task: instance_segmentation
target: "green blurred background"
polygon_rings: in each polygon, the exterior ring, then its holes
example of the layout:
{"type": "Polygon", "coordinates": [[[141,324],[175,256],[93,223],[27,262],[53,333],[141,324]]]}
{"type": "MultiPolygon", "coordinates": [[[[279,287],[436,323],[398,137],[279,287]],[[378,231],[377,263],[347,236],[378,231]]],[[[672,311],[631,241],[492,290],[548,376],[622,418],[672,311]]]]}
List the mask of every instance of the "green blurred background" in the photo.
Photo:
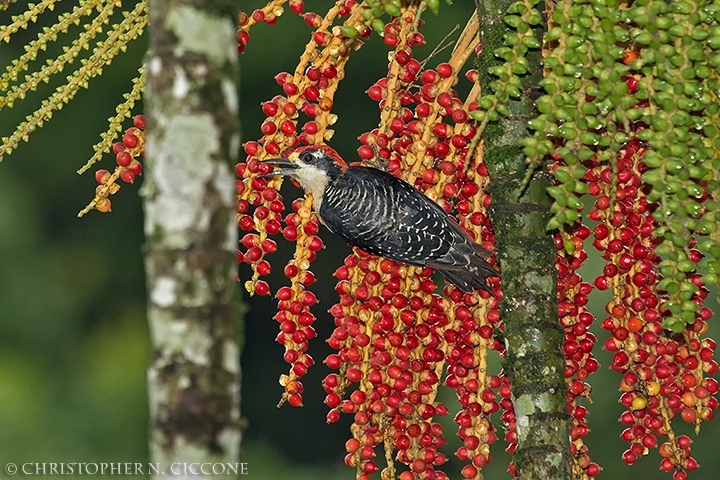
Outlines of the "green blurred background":
{"type": "MultiPolygon", "coordinates": [[[[102,215],[94,211],[79,221],[75,214],[91,200],[95,184],[91,173],[79,177],[75,172],[92,155],[92,148],[141,64],[147,37],[136,42],[71,103],[0,165],[0,464],[32,462],[148,462],[146,439],[147,417],[145,371],[150,352],[144,312],[145,294],[142,259],[142,212],[137,185],[125,186],[113,199],[113,214],[102,215]]],[[[314,288],[322,303],[315,309],[319,337],[310,348],[318,364],[306,378],[305,407],[275,407],[282,391],[276,380],[287,368],[282,359],[283,348],[275,342],[274,301],[268,298],[249,298],[245,321],[247,341],[243,355],[242,412],[247,421],[243,451],[250,478],[259,480],[294,479],[354,479],[354,472],[342,464],[350,419],[327,426],[321,379],[329,372],[321,361],[330,350],[322,340],[332,332],[332,321],[326,311],[336,300],[332,273],[350,249],[325,231],[323,237],[328,247],[319,254],[313,268],[319,280],[314,288]]],[[[247,51],[241,58],[241,112],[244,140],[257,139],[263,117],[259,103],[281,93],[272,76],[281,71],[293,71],[310,30],[297,15],[286,13],[275,26],[254,26],[247,51]]],[[[630,469],[619,458],[626,445],[619,437],[618,377],[607,369],[609,355],[598,350],[602,368],[592,379],[594,404],[588,404],[591,433],[587,440],[592,458],[605,468],[601,478],[671,478],[659,472],[656,452],[630,469]]],[[[385,73],[387,48],[374,36],[350,61],[335,103],[339,118],[332,144],[347,158],[353,157],[359,134],[377,125],[377,107],[363,92],[385,73]]],[[[462,26],[472,12],[472,2],[458,2],[452,6],[442,5],[440,17],[427,14],[426,45],[415,50],[422,60],[456,24],[462,26]]],[[[716,479],[720,468],[716,441],[720,440],[718,422],[705,426],[693,447],[702,468],[690,476],[695,479],[716,479]]],[[[22,45],[74,3],[63,2],[28,31],[19,32],[10,44],[0,46],[0,62],[3,66],[22,53],[22,45]]],[[[57,86],[52,83],[13,108],[0,111],[0,135],[5,136],[57,86]]],[[[485,471],[485,479],[512,478],[505,470],[509,460],[501,441],[493,446],[494,461],[485,471]]],[[[455,480],[461,467],[451,454],[459,445],[451,415],[444,419],[451,461],[444,470],[455,480]]],[[[601,319],[607,295],[593,293],[591,308],[601,319]]],[[[292,251],[282,243],[274,264],[278,271],[292,251]]],[[[602,263],[592,258],[583,269],[591,282],[602,263]]],[[[332,2],[308,0],[307,7],[323,13],[332,2]]],[[[457,406],[451,392],[443,391],[442,398],[454,412],[457,406]]],[[[242,2],[242,8],[250,12],[264,3],[258,0],[242,2]]],[[[8,12],[0,12],[1,24],[7,23],[5,16],[22,10],[17,4],[8,12]]],[[[99,167],[112,168],[114,160],[107,155],[99,167]]],[[[695,438],[690,427],[677,422],[679,429],[695,438]]],[[[271,285],[282,285],[282,276],[271,276],[271,285]]],[[[710,335],[718,338],[719,327],[713,323],[710,335]]],[[[57,55],[59,48],[51,45],[49,55],[57,55]]],[[[446,58],[442,54],[429,65],[433,66],[446,58]]],[[[597,331],[601,344],[606,332],[597,331]]],[[[468,91],[465,81],[457,88],[468,91]]],[[[297,192],[285,191],[289,199],[297,192]]]]}

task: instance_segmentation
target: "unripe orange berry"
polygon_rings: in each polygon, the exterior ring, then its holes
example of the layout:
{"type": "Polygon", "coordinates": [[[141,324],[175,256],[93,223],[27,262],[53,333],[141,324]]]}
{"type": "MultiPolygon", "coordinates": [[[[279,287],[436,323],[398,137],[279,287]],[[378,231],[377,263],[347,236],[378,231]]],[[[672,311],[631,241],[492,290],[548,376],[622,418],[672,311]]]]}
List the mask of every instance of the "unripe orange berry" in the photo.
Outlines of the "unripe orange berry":
{"type": "Polygon", "coordinates": [[[109,199],[105,198],[100,198],[96,203],[95,208],[100,212],[105,213],[111,211],[111,203],[109,199]]]}

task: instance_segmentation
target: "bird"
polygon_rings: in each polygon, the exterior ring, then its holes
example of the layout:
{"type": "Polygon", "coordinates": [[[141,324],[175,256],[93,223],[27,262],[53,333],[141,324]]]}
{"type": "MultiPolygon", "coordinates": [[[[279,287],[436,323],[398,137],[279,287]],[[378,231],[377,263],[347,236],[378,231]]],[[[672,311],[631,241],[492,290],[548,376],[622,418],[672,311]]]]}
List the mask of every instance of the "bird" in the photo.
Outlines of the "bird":
{"type": "Polygon", "coordinates": [[[433,268],[466,294],[478,289],[493,293],[486,279],[499,276],[497,271],[487,260],[493,255],[480,245],[450,216],[436,203],[410,184],[382,170],[373,167],[347,164],[334,149],[326,145],[312,145],[298,148],[284,158],[272,158],[260,162],[277,168],[261,177],[286,176],[295,179],[306,193],[312,194],[314,211],[322,224],[349,244],[372,254],[413,266],[433,268]]]}

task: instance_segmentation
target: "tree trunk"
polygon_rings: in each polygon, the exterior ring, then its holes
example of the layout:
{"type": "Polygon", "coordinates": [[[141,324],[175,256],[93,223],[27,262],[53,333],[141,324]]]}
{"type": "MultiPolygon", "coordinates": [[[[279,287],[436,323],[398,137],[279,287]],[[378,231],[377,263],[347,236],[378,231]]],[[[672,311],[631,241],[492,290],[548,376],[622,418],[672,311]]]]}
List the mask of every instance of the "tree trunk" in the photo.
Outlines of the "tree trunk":
{"type": "Polygon", "coordinates": [[[241,438],[239,400],[239,316],[236,307],[235,253],[237,238],[234,209],[235,199],[233,168],[239,150],[236,46],[235,39],[237,13],[228,3],[208,0],[190,1],[150,0],[150,45],[145,67],[147,79],[145,102],[149,122],[146,150],[146,176],[143,188],[146,244],[145,259],[149,302],[148,314],[153,352],[148,374],[151,461],[159,466],[153,478],[212,478],[213,470],[209,465],[222,463],[224,478],[238,463],[241,438]]]}
{"type": "MultiPolygon", "coordinates": [[[[493,198],[489,213],[495,234],[497,254],[502,272],[504,298],[500,305],[507,351],[504,367],[511,381],[516,421],[518,447],[513,456],[517,477],[524,480],[570,479],[572,464],[570,445],[571,422],[566,405],[567,390],[564,377],[563,330],[558,322],[556,256],[557,250],[552,237],[546,230],[552,201],[545,191],[551,184],[551,177],[543,172],[536,173],[525,188],[523,182],[528,168],[520,141],[529,134],[526,125],[534,106],[532,99],[540,89],[538,83],[542,77],[542,61],[539,51],[531,51],[526,55],[530,68],[524,76],[521,100],[509,100],[509,115],[488,124],[484,136],[485,144],[484,157],[491,179],[488,190],[493,198]]],[[[479,58],[480,80],[484,90],[498,77],[491,77],[487,70],[501,61],[493,55],[496,49],[503,46],[503,35],[511,30],[503,20],[504,13],[515,0],[476,0],[481,25],[483,50],[479,58]]]]}

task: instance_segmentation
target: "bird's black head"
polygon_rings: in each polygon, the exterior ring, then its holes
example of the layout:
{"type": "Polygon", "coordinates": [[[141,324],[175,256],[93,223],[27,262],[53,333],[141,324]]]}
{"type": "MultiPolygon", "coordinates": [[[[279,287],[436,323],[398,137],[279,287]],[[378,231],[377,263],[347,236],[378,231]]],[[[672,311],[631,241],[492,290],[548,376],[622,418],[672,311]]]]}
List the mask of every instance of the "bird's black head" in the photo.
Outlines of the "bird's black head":
{"type": "Polygon", "coordinates": [[[313,146],[301,147],[288,157],[298,165],[315,168],[323,172],[329,177],[330,181],[334,180],[345,172],[347,165],[335,150],[325,145],[313,146]]]}
{"type": "Polygon", "coordinates": [[[289,176],[297,180],[305,191],[313,194],[314,198],[321,198],[326,187],[342,175],[348,169],[346,164],[333,148],[324,145],[300,147],[285,158],[268,159],[263,162],[280,168],[262,176],[277,176],[282,175],[289,176]]]}

